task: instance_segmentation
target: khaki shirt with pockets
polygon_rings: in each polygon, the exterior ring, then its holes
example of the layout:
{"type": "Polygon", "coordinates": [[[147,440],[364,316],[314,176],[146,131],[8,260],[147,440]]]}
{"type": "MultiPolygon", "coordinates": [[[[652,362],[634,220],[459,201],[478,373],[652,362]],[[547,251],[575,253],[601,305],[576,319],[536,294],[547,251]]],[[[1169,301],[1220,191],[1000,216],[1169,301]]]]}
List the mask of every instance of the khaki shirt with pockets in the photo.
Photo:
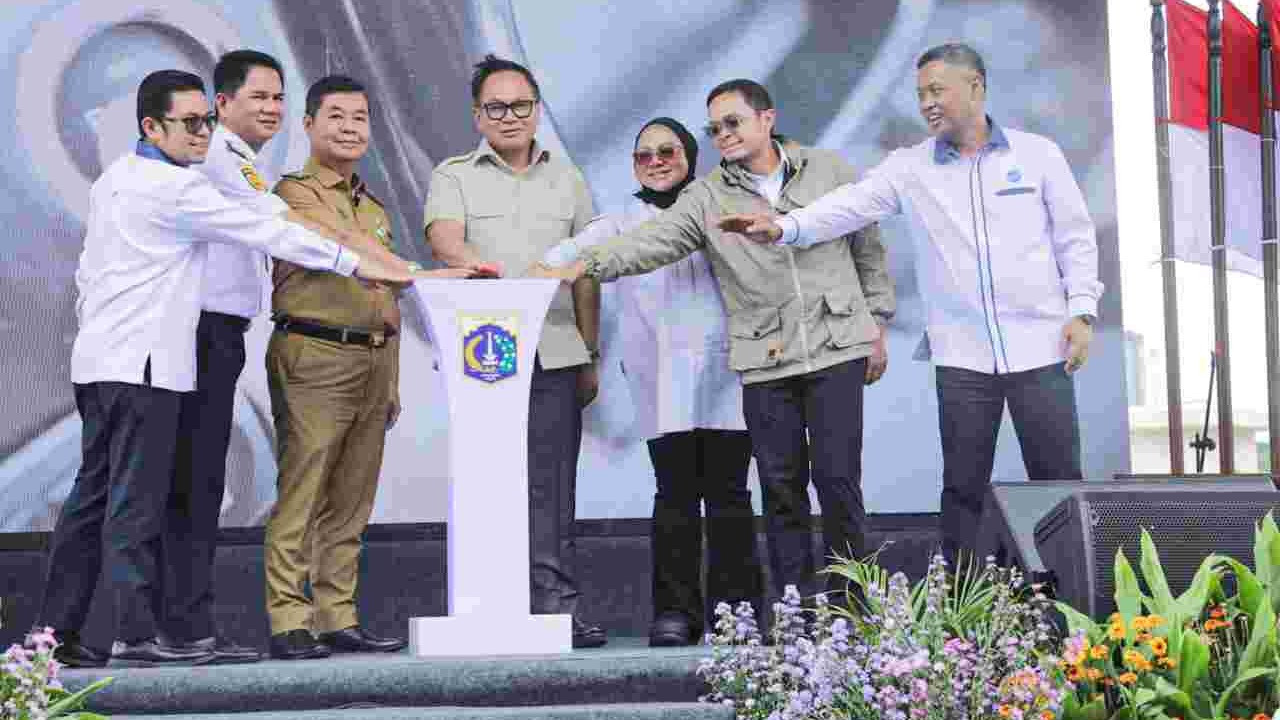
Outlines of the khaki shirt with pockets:
{"type": "Polygon", "coordinates": [[[879,229],[873,224],[843,239],[802,249],[755,243],[737,234],[719,231],[717,221],[726,214],[787,212],[806,205],[839,186],[858,180],[856,171],[835,152],[790,145],[785,150],[793,162],[793,172],[783,186],[777,208],[757,192],[753,182],[738,164],[724,164],[688,186],[674,205],[655,218],[582,252],[587,275],[603,281],[652,271],[703,249],[721,287],[729,322],[730,368],[739,372],[745,385],[802,375],[870,355],[880,332],[876,324],[890,321],[895,311],[895,294],[879,229]]]}
{"type": "MultiPolygon", "coordinates": [[[[345,327],[369,331],[400,330],[400,313],[395,293],[389,287],[331,273],[306,270],[291,263],[275,260],[273,272],[273,313],[336,327],[345,327]]],[[[286,174],[273,189],[292,209],[307,218],[334,228],[372,235],[391,250],[392,246],[391,222],[380,201],[365,190],[357,177],[354,182],[362,191],[354,194],[351,180],[310,158],[301,172],[286,174]]]]}
{"type": "MultiPolygon", "coordinates": [[[[516,172],[483,140],[476,151],[444,160],[433,172],[424,210],[424,230],[437,220],[454,220],[465,224],[465,241],[483,261],[501,263],[507,277],[518,277],[540,261],[548,249],[578,232],[593,218],[594,210],[588,187],[580,171],[565,158],[561,158],[534,144],[532,155],[534,161],[525,172],[516,172]]],[[[537,353],[544,369],[556,369],[588,363],[589,353],[578,329],[570,289],[562,286],[553,299],[545,321],[537,353]]]]}

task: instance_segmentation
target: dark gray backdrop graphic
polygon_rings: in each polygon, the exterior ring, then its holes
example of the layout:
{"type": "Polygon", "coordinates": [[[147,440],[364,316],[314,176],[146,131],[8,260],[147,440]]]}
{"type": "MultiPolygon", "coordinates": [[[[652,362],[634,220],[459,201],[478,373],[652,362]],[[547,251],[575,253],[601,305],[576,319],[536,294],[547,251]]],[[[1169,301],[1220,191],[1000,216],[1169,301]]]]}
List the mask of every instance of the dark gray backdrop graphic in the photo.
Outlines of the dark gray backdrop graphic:
{"type": "MultiPolygon", "coordinates": [[[[88,186],[106,164],[133,146],[133,91],[146,72],[167,67],[189,68],[208,78],[216,55],[241,46],[272,52],[286,65],[286,128],[266,147],[262,164],[273,174],[301,167],[308,153],[300,122],[306,85],[328,72],[344,72],[367,82],[374,96],[374,145],[362,171],[392,210],[397,244],[404,255],[429,260],[421,232],[422,204],[434,163],[475,146],[468,85],[472,63],[488,51],[521,60],[538,73],[545,100],[541,140],[583,168],[601,212],[619,206],[634,189],[628,152],[638,127],[653,115],[669,115],[700,128],[707,89],[730,77],[752,77],[769,85],[779,109],[779,129],[800,142],[838,149],[853,163],[868,168],[892,149],[924,138],[914,98],[914,59],[928,46],[953,39],[971,42],[988,61],[991,113],[1002,124],[1048,135],[1062,146],[1086,194],[1099,230],[1104,296],[1097,345],[1077,381],[1087,475],[1097,478],[1128,469],[1129,459],[1104,0],[858,0],[658,0],[641,4],[578,0],[275,0],[48,0],[0,7],[0,134],[0,217],[6,230],[0,262],[0,370],[0,531],[48,530],[79,464],[79,426],[69,385],[69,353],[75,330],[73,277],[83,237],[88,186]]],[[[890,333],[890,371],[866,396],[865,493],[869,512],[936,512],[941,469],[932,368],[910,357],[921,335],[923,314],[911,257],[910,222],[895,219],[884,226],[901,307],[890,333]]],[[[447,514],[447,417],[420,309],[411,307],[402,358],[403,418],[390,434],[374,522],[436,522],[447,514]]],[[[606,366],[600,400],[588,411],[578,503],[580,517],[642,517],[649,513],[654,483],[643,441],[632,429],[630,396],[616,366],[606,366]]],[[[238,395],[223,525],[261,525],[274,497],[273,437],[262,358],[270,325],[260,317],[248,335],[249,361],[238,395]]],[[[999,480],[1026,477],[1007,417],[994,472],[999,480]]],[[[611,294],[606,294],[604,342],[618,333],[611,294]]],[[[713,146],[704,141],[699,166],[704,173],[717,161],[713,146]]]]}

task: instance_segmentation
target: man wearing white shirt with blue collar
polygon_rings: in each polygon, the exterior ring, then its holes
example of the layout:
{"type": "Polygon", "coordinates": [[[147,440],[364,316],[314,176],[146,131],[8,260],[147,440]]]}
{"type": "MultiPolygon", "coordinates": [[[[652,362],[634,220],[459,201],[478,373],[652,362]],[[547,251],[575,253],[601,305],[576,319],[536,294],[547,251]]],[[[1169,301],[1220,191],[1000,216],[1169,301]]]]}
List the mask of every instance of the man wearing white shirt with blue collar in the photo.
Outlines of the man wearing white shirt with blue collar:
{"type": "Polygon", "coordinates": [[[404,283],[414,276],[372,260],[362,262],[355,253],[298,225],[244,208],[221,195],[203,175],[188,166],[204,161],[215,116],[210,112],[201,79],[189,73],[169,69],[148,75],[139,86],[137,112],[140,139],[136,151],[115,161],[92,186],[85,242],[77,273],[79,330],[72,348],[71,371],[78,411],[83,419],[82,463],[69,498],[64,502],[52,537],[38,625],[52,627],[61,644],[54,655],[73,667],[105,664],[107,656],[80,643],[79,634],[103,568],[115,595],[116,620],[112,662],[141,665],[207,662],[216,658],[213,647],[169,643],[161,629],[162,539],[172,509],[168,509],[183,396],[196,388],[196,333],[202,305],[201,289],[209,242],[243,245],[314,268],[363,277],[404,283]]]}
{"type": "Polygon", "coordinates": [[[941,502],[943,549],[953,560],[959,550],[973,552],[984,494],[992,472],[996,442],[1004,406],[1008,404],[1030,480],[1081,478],[1080,443],[1072,374],[1086,362],[1101,292],[1095,232],[1084,199],[1060,148],[1045,137],[1000,127],[985,114],[986,70],[980,55],[964,44],[947,44],[929,50],[917,61],[919,107],[932,137],[917,145],[895,151],[863,181],[842,186],[809,205],[781,216],[729,215],[720,220],[720,229],[745,235],[755,241],[802,247],[821,243],[898,213],[910,213],[925,230],[916,241],[916,263],[927,311],[927,330],[922,349],[931,355],[936,367],[944,472],[941,502]]]}

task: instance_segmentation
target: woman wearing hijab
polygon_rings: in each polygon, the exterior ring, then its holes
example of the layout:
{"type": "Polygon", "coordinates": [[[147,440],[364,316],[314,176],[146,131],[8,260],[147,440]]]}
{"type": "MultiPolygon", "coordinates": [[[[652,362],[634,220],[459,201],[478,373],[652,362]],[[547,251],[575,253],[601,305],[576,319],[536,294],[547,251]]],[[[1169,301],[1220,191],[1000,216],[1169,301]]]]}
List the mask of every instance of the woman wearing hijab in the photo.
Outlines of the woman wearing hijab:
{"type": "MultiPolygon", "coordinates": [[[[619,358],[633,398],[639,430],[646,437],[656,479],[653,515],[653,621],[650,631],[650,646],[672,646],[698,643],[704,631],[708,603],[748,601],[758,608],[761,591],[761,570],[756,548],[750,492],[747,485],[751,446],[743,418],[740,380],[728,366],[728,341],[725,308],[708,259],[700,251],[652,273],[620,279],[616,286],[621,308],[621,347],[603,349],[608,355],[619,358]],[[706,600],[701,592],[702,526],[700,507],[705,502],[708,567],[706,600]]],[[[549,266],[572,263],[579,250],[630,229],[669,208],[695,176],[697,141],[680,122],[662,116],[644,124],[633,145],[633,172],[642,187],[619,209],[592,222],[582,233],[551,250],[543,262],[549,266]]]]}

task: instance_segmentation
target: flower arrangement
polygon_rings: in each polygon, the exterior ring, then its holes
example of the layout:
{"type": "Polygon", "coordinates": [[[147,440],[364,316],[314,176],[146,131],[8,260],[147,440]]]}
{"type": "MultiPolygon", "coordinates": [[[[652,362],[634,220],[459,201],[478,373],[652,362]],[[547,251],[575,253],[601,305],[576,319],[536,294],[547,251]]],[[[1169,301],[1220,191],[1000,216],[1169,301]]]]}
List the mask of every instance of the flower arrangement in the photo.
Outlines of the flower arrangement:
{"type": "Polygon", "coordinates": [[[75,693],[66,692],[59,678],[60,665],[52,655],[58,644],[50,627],[28,634],[25,644],[13,644],[0,658],[0,720],[44,720],[48,718],[66,718],[78,720],[102,720],[103,716],[78,711],[88,696],[110,683],[110,677],[100,680],[75,693]]]}
{"type": "Polygon", "coordinates": [[[853,589],[842,608],[818,595],[813,610],[805,610],[795,587],[788,587],[782,601],[774,606],[775,622],[767,643],[761,635],[749,604],[717,606],[715,631],[710,638],[713,654],[698,669],[712,689],[705,699],[733,707],[739,718],[755,720],[799,720],[834,718],[904,720],[975,720],[1000,717],[1015,720],[1056,720],[1068,688],[1051,652],[1054,645],[1046,615],[1051,603],[1042,595],[1026,587],[1017,570],[967,566],[952,578],[941,555],[933,558],[926,578],[912,586],[902,573],[890,575],[873,563],[843,559],[826,571],[845,577],[853,589]]]}

